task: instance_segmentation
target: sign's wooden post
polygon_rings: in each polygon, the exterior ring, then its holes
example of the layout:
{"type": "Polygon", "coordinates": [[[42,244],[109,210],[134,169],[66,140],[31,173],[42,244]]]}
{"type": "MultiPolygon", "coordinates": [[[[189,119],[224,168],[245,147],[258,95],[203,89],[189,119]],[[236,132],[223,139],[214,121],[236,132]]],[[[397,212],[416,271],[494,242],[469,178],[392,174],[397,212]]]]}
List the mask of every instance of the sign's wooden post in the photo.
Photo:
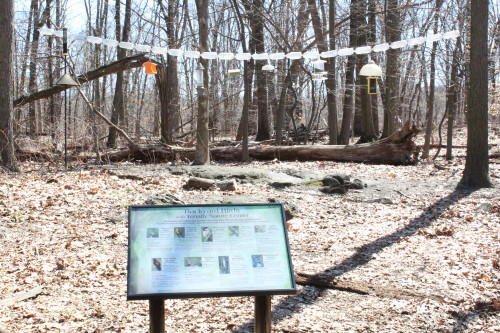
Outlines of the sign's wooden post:
{"type": "Polygon", "coordinates": [[[265,296],[255,296],[255,307],[254,330],[255,333],[271,333],[271,322],[272,318],[271,307],[271,300],[272,296],[267,295],[265,296]]]}
{"type": "Polygon", "coordinates": [[[165,333],[165,316],[164,299],[150,299],[149,302],[150,312],[149,310],[150,320],[150,333],[165,333]]]}

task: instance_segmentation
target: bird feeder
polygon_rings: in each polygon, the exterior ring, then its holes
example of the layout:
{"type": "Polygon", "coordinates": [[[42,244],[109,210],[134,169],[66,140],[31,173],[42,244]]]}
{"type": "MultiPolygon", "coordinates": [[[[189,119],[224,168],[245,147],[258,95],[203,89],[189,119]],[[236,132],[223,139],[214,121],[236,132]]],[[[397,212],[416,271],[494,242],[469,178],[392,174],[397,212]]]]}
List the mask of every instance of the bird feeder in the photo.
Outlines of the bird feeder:
{"type": "Polygon", "coordinates": [[[156,64],[148,61],[143,64],[144,68],[144,73],[147,74],[157,74],[157,71],[156,64]]]}
{"type": "Polygon", "coordinates": [[[240,74],[240,69],[236,68],[237,69],[229,69],[228,72],[229,76],[236,77],[234,76],[239,76],[240,74]]]}
{"type": "Polygon", "coordinates": [[[78,83],[68,74],[64,74],[60,79],[59,78],[55,84],[57,86],[71,87],[72,86],[78,86],[78,83]]]}
{"type": "Polygon", "coordinates": [[[62,29],[63,33],[63,56],[67,56],[68,54],[68,34],[67,27],[63,27],[62,29]]]}
{"type": "Polygon", "coordinates": [[[362,67],[360,71],[359,75],[367,77],[368,89],[368,94],[377,94],[378,90],[377,88],[378,86],[378,80],[382,75],[382,70],[375,62],[371,61],[370,62],[362,67]]]}
{"type": "Polygon", "coordinates": [[[275,68],[273,65],[269,64],[262,66],[262,70],[267,73],[269,73],[269,74],[274,72],[275,68]]]}
{"type": "Polygon", "coordinates": [[[203,80],[204,73],[204,69],[205,69],[201,63],[198,63],[198,65],[195,71],[196,73],[197,85],[198,89],[203,89],[204,87],[204,78],[203,80]]]}

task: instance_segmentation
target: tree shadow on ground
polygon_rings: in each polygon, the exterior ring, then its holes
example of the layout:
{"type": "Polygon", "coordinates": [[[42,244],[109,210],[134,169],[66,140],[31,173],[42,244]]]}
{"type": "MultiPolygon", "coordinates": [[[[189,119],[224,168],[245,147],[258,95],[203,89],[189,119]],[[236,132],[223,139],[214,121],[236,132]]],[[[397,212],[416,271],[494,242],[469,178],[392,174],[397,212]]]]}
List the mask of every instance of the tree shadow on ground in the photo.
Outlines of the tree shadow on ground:
{"type": "MultiPolygon", "coordinates": [[[[440,199],[428,207],[417,217],[412,220],[403,228],[383,237],[377,239],[358,248],[356,253],[334,266],[311,277],[311,278],[320,277],[324,281],[331,282],[340,276],[366,264],[372,259],[374,255],[379,253],[388,247],[407,237],[415,235],[419,230],[430,226],[445,212],[447,208],[473,193],[475,189],[460,187],[455,189],[452,193],[440,199]]],[[[273,314],[273,323],[279,322],[294,312],[301,309],[293,310],[293,305],[299,302],[302,303],[312,304],[318,299],[317,292],[312,298],[303,291],[284,299],[274,307],[273,314]],[[281,314],[276,310],[280,308],[285,308],[293,311],[281,314]],[[307,303],[303,299],[308,299],[307,303]]],[[[250,327],[253,326],[253,322],[247,322],[234,331],[239,332],[247,332],[250,327]]]]}
{"type": "Polygon", "coordinates": [[[499,314],[498,304],[496,305],[491,302],[477,302],[471,310],[452,313],[455,320],[455,323],[453,328],[452,333],[460,333],[468,331],[471,325],[476,321],[480,319],[486,319],[487,317],[500,315],[499,314]]]}

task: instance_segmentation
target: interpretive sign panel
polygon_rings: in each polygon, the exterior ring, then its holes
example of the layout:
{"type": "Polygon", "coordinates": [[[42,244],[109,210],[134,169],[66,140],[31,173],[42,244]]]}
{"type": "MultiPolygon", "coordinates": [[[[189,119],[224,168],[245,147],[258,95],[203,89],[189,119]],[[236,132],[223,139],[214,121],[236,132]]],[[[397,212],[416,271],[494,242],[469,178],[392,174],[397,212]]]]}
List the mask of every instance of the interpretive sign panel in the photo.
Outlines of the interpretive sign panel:
{"type": "Polygon", "coordinates": [[[291,294],[296,290],[282,204],[244,204],[240,205],[193,205],[171,206],[129,206],[128,282],[127,295],[128,300],[139,299],[254,295],[291,294]]]}

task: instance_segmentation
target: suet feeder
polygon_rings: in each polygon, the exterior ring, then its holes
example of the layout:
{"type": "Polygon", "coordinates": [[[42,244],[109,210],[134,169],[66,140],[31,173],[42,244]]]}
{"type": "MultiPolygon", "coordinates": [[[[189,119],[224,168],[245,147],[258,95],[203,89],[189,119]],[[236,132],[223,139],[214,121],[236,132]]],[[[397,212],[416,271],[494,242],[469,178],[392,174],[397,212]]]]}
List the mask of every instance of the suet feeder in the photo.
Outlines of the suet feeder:
{"type": "Polygon", "coordinates": [[[148,61],[143,64],[144,68],[144,73],[147,74],[157,74],[157,71],[156,64],[148,61]]]}

